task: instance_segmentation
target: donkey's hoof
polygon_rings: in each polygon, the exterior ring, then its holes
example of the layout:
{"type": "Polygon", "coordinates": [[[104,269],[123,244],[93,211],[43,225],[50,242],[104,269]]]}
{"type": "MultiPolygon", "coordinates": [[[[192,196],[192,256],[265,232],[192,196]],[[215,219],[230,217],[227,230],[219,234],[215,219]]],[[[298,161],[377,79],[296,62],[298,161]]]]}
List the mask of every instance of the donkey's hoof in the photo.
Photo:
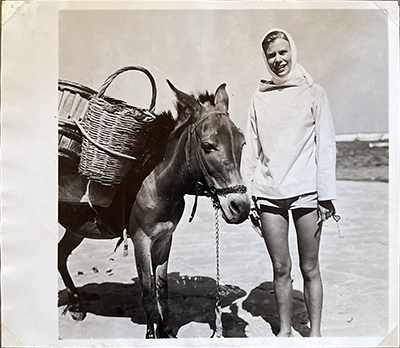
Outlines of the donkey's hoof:
{"type": "Polygon", "coordinates": [[[145,338],[148,339],[155,339],[155,335],[153,330],[153,332],[149,331],[147,331],[146,334],[145,338]]]}
{"type": "Polygon", "coordinates": [[[146,333],[145,338],[148,339],[155,339],[156,337],[155,335],[154,324],[150,322],[148,324],[147,322],[146,333]]]}
{"type": "Polygon", "coordinates": [[[83,321],[85,319],[86,315],[86,313],[85,312],[77,311],[70,311],[71,316],[74,321],[83,321]]]}

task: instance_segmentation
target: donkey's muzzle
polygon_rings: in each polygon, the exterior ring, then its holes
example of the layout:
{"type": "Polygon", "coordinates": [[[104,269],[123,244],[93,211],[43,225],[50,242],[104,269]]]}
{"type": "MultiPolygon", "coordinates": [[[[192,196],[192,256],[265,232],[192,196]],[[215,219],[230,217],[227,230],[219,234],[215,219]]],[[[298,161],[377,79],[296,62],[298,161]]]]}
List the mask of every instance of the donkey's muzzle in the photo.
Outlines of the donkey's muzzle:
{"type": "Polygon", "coordinates": [[[231,193],[219,199],[223,217],[226,222],[230,224],[240,224],[246,220],[250,211],[250,201],[248,195],[245,193],[231,193]]]}

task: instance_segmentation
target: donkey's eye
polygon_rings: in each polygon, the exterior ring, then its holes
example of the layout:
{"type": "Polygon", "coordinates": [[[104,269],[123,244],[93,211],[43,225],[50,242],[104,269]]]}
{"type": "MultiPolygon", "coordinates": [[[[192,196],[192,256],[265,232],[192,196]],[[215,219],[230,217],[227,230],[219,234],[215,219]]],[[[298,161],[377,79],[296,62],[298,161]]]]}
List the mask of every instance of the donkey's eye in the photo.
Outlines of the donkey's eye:
{"type": "Polygon", "coordinates": [[[201,145],[202,149],[207,152],[210,152],[216,149],[216,147],[212,144],[208,142],[202,142],[201,145]]]}

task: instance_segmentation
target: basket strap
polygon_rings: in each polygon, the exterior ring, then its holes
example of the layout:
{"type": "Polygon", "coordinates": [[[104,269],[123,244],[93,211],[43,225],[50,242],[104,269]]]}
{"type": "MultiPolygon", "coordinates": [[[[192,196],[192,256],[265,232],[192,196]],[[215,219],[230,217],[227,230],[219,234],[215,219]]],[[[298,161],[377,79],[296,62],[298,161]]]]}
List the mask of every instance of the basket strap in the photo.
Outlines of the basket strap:
{"type": "Polygon", "coordinates": [[[151,101],[149,109],[150,111],[154,111],[156,103],[156,99],[157,93],[156,84],[154,79],[150,72],[146,69],[142,67],[138,66],[127,66],[118,70],[112,74],[108,77],[100,88],[97,94],[97,97],[102,98],[104,97],[106,90],[114,80],[117,76],[124,72],[131,70],[135,70],[143,72],[149,79],[151,84],[152,90],[152,94],[151,101]]]}
{"type": "Polygon", "coordinates": [[[131,156],[117,152],[113,150],[109,149],[103,145],[102,145],[90,137],[88,133],[84,130],[83,126],[80,124],[78,120],[74,120],[74,121],[79,129],[86,138],[93,144],[102,150],[106,152],[115,156],[125,158],[131,160],[136,160],[136,157],[131,156]]]}

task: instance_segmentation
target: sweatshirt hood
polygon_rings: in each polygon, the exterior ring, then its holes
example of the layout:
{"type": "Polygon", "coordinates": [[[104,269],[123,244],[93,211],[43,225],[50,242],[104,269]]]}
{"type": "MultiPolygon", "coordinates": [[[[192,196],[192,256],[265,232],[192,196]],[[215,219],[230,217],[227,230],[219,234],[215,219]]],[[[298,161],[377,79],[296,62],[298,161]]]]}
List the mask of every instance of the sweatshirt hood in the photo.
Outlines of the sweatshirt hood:
{"type": "Polygon", "coordinates": [[[275,89],[279,87],[288,87],[297,86],[301,85],[305,83],[312,87],[313,80],[304,67],[297,63],[297,48],[293,39],[289,33],[282,29],[278,28],[272,28],[265,33],[261,42],[261,48],[267,70],[271,77],[271,80],[264,80],[264,79],[260,81],[259,89],[263,92],[271,89],[275,89]],[[291,61],[292,59],[291,69],[288,74],[283,77],[276,75],[271,69],[267,61],[267,58],[262,46],[262,43],[267,36],[274,31],[276,31],[284,33],[288,39],[291,52],[291,61]]]}

